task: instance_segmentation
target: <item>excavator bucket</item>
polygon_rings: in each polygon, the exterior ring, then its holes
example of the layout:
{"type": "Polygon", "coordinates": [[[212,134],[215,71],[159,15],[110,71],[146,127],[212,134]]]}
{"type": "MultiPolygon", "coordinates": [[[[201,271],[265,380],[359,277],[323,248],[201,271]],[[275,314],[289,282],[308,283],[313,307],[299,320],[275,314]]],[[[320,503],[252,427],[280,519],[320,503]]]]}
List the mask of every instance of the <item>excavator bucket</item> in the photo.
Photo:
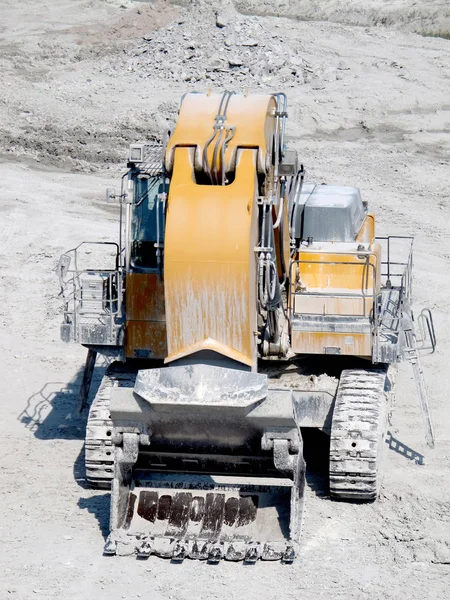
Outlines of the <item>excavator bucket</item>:
{"type": "Polygon", "coordinates": [[[105,547],[105,554],[136,554],[142,558],[154,554],[180,561],[187,557],[217,562],[221,559],[254,562],[258,559],[292,561],[297,553],[302,521],[305,465],[301,450],[301,437],[293,416],[270,427],[271,414],[278,409],[268,397],[266,376],[233,369],[202,365],[191,365],[139,371],[134,391],[114,389],[111,398],[112,422],[119,423],[122,433],[116,440],[116,469],[112,487],[111,532],[105,547]],[[147,435],[151,431],[151,444],[147,435]]]}
{"type": "Polygon", "coordinates": [[[111,536],[105,549],[105,553],[134,554],[143,557],[153,554],[182,561],[186,557],[216,562],[223,558],[228,560],[253,562],[260,558],[270,560],[294,560],[297,540],[292,537],[290,520],[293,489],[293,483],[286,479],[276,480],[269,478],[237,478],[222,476],[174,476],[161,477],[155,476],[135,482],[128,495],[125,519],[111,536]]]}

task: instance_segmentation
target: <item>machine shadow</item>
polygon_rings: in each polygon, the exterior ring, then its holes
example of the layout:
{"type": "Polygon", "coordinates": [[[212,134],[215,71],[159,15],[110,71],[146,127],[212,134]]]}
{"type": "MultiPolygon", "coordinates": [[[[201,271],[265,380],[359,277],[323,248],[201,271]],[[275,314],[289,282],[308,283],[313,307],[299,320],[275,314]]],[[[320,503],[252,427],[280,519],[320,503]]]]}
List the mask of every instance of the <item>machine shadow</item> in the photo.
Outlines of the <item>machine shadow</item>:
{"type": "Polygon", "coordinates": [[[81,510],[86,510],[96,518],[99,528],[104,539],[108,538],[109,530],[110,502],[110,493],[102,493],[88,498],[79,498],[77,505],[81,510]]]}
{"type": "MultiPolygon", "coordinates": [[[[82,365],[69,382],[49,382],[29,397],[25,407],[17,418],[39,440],[84,440],[88,413],[88,408],[78,415],[78,403],[80,389],[83,377],[84,365],[82,365]]],[[[88,498],[79,498],[77,503],[78,507],[94,515],[98,522],[100,530],[105,540],[109,532],[109,515],[110,493],[100,489],[100,493],[88,498]]],[[[108,363],[103,357],[98,357],[94,370],[88,398],[89,407],[100,385],[108,363]]],[[[78,486],[84,489],[90,489],[86,483],[84,459],[84,442],[73,466],[73,477],[78,486]]]]}
{"type": "MultiPolygon", "coordinates": [[[[78,398],[83,375],[84,367],[81,367],[76,373],[72,380],[67,383],[61,382],[48,382],[43,387],[28,398],[25,408],[17,417],[19,421],[39,439],[44,440],[58,439],[67,440],[84,439],[88,411],[84,410],[82,414],[78,414],[77,409],[78,398]]],[[[100,384],[107,364],[99,360],[99,364],[95,366],[89,396],[89,405],[96,393],[100,384]]]]}
{"type": "Polygon", "coordinates": [[[403,443],[392,435],[392,434],[389,430],[386,436],[385,443],[388,444],[390,450],[392,450],[398,454],[405,457],[408,460],[416,464],[421,466],[425,464],[424,459],[426,458],[421,454],[403,443]]]}
{"type": "MultiPolygon", "coordinates": [[[[39,390],[29,397],[25,407],[17,418],[39,440],[84,440],[88,414],[88,407],[81,414],[78,413],[78,402],[80,389],[83,377],[84,366],[81,366],[72,379],[68,383],[58,382],[48,382],[39,390]]],[[[89,407],[100,385],[108,363],[105,359],[99,357],[95,366],[88,398],[88,406],[89,407]]],[[[84,459],[84,443],[73,466],[73,478],[79,486],[86,490],[84,459]]]]}
{"type": "Polygon", "coordinates": [[[316,496],[323,497],[329,496],[329,453],[330,439],[327,434],[318,429],[312,428],[302,428],[301,432],[302,434],[304,446],[304,456],[306,463],[306,482],[308,487],[316,496]]]}

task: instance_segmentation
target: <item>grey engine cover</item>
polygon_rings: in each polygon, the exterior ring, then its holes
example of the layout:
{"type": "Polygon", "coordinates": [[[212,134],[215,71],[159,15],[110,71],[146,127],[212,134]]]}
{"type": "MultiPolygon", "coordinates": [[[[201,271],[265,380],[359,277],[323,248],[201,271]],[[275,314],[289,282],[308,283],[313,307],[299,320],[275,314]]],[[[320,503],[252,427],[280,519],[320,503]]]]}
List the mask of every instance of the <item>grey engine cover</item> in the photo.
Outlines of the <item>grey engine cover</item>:
{"type": "Polygon", "coordinates": [[[317,185],[310,183],[304,183],[299,201],[299,210],[297,210],[296,221],[294,225],[295,237],[305,240],[309,237],[318,242],[353,242],[361,227],[367,212],[367,205],[362,201],[359,188],[344,186],[317,185]]]}

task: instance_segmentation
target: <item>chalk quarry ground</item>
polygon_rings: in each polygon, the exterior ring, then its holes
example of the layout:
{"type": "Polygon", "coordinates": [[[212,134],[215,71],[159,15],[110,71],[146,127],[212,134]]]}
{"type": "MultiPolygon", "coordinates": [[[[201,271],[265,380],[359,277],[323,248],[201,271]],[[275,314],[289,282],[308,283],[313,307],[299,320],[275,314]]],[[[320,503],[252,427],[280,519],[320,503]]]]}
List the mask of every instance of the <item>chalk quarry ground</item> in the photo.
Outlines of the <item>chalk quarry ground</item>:
{"type": "MultiPolygon", "coordinates": [[[[156,600],[203,598],[255,598],[447,599],[450,589],[450,425],[448,414],[450,343],[450,203],[448,163],[450,152],[450,41],[391,29],[363,26],[236,14],[228,4],[229,19],[225,28],[216,28],[214,9],[207,3],[186,6],[161,3],[67,0],[34,2],[1,0],[0,39],[0,327],[1,388],[0,519],[0,599],[90,599],[149,598],[156,600]],[[289,101],[288,143],[297,149],[312,180],[358,185],[378,217],[378,233],[415,234],[415,296],[417,309],[427,306],[433,310],[439,345],[435,354],[423,359],[438,443],[432,452],[426,448],[412,373],[407,365],[400,367],[396,408],[390,429],[392,436],[425,458],[422,467],[406,456],[388,450],[382,497],[373,505],[339,504],[328,499],[324,472],[312,467],[308,475],[306,524],[300,559],[292,566],[262,563],[251,567],[226,563],[214,567],[189,560],[178,566],[152,556],[147,562],[101,556],[108,525],[109,494],[85,489],[82,454],[85,419],[74,414],[84,355],[82,349],[59,342],[60,305],[54,268],[61,252],[86,240],[117,239],[116,208],[103,204],[104,189],[117,183],[129,142],[158,134],[174,119],[180,94],[190,89],[221,88],[232,80],[236,89],[288,91],[289,101]]],[[[103,366],[99,361],[93,383],[98,385],[103,366]]],[[[255,3],[239,2],[238,8],[250,11],[255,3]]],[[[421,9],[428,10],[434,3],[422,2],[421,9]]],[[[414,4],[398,1],[399,9],[414,4]]]]}

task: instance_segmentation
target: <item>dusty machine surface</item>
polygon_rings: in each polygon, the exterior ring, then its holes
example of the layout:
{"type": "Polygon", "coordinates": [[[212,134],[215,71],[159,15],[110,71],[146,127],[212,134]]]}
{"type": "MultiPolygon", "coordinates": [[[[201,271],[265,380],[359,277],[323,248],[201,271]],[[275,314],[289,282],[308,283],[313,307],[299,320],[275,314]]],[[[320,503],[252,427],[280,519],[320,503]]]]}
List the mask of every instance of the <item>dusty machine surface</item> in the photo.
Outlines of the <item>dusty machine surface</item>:
{"type": "Polygon", "coordinates": [[[330,496],[346,500],[375,500],[379,489],[381,457],[394,386],[395,364],[406,359],[413,364],[429,445],[434,442],[419,354],[423,350],[434,350],[435,338],[431,313],[426,309],[414,320],[411,303],[412,237],[375,237],[375,219],[357,188],[306,183],[295,152],[285,148],[286,95],[282,94],[248,96],[226,92],[222,95],[190,93],[183,97],[175,130],[165,144],[152,142],[132,145],[120,195],[108,189],[108,199],[121,201],[119,244],[90,244],[92,260],[105,247],[112,263],[106,268],[80,266],[83,245],[61,256],[59,273],[64,301],[63,340],[82,343],[89,350],[79,406],[84,408],[97,352],[112,360],[89,411],[86,438],[86,478],[94,487],[112,486],[110,530],[104,553],[166,556],[179,561],[186,557],[210,560],[295,560],[301,535],[305,480],[302,428],[318,428],[330,436],[330,496]]]}

